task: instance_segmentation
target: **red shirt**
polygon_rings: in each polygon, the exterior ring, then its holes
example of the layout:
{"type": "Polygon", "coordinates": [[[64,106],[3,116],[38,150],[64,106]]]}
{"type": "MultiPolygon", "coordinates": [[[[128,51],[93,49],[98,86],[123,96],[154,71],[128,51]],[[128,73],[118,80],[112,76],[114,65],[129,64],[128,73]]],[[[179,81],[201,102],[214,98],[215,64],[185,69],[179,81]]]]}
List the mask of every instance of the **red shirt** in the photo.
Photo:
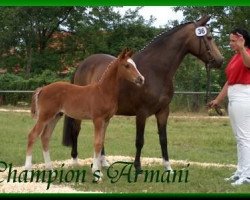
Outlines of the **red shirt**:
{"type": "MultiPolygon", "coordinates": [[[[238,84],[250,84],[250,68],[248,68],[243,64],[243,60],[240,54],[241,53],[238,53],[234,55],[228,64],[225,70],[227,78],[228,83],[229,85],[238,84]]],[[[250,49],[247,48],[247,52],[250,56],[250,49]]]]}

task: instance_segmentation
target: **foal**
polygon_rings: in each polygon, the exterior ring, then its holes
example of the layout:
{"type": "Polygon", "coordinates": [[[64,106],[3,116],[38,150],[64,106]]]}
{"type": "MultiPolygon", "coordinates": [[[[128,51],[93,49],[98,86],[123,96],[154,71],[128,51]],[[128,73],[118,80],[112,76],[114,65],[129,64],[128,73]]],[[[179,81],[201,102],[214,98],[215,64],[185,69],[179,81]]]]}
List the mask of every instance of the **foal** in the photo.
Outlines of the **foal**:
{"type": "Polygon", "coordinates": [[[121,79],[124,79],[134,83],[140,86],[144,84],[144,78],[137,69],[135,64],[131,58],[132,52],[130,51],[124,50],[118,57],[117,59],[110,63],[107,69],[99,81],[99,82],[85,86],[79,86],[64,82],[56,82],[41,88],[38,88],[34,93],[32,99],[31,112],[33,117],[38,119],[35,125],[28,135],[28,141],[26,155],[25,170],[31,170],[32,166],[32,148],[34,143],[38,136],[41,136],[41,138],[46,169],[52,169],[52,166],[49,153],[49,141],[55,126],[63,113],[73,118],[81,120],[84,119],[92,119],[93,121],[95,133],[94,134],[94,155],[92,171],[93,173],[101,168],[101,151],[104,143],[105,133],[108,123],[112,116],[116,113],[117,109],[119,88],[119,83],[121,79]]]}

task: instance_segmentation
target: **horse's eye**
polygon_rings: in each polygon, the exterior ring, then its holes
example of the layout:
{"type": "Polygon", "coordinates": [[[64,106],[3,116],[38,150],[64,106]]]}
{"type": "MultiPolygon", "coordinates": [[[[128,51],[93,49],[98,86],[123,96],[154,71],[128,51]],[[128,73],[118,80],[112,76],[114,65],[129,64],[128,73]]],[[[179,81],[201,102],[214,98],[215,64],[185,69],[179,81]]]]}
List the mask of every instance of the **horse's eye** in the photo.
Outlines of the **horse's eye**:
{"type": "Polygon", "coordinates": [[[212,36],[208,35],[207,38],[208,40],[212,40],[212,36]]]}
{"type": "Polygon", "coordinates": [[[129,64],[125,64],[125,68],[129,68],[131,66],[129,64]]]}

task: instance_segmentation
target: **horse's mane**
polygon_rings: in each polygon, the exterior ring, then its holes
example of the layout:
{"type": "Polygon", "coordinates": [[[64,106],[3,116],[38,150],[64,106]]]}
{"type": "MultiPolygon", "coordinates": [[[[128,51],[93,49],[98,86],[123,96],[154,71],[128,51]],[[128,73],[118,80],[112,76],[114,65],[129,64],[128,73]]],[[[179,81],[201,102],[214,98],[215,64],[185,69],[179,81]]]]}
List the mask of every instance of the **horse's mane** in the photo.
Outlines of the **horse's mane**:
{"type": "Polygon", "coordinates": [[[147,44],[138,52],[140,52],[144,50],[149,46],[154,43],[158,42],[158,41],[163,39],[161,38],[165,38],[170,36],[185,26],[193,22],[186,22],[188,23],[181,24],[177,26],[172,28],[172,29],[166,31],[166,30],[162,32],[157,35],[147,44]]]}
{"type": "MultiPolygon", "coordinates": [[[[165,38],[171,36],[171,35],[179,30],[188,24],[193,23],[191,22],[186,22],[188,23],[181,24],[177,26],[172,28],[172,29],[165,31],[164,31],[157,35],[146,45],[138,52],[141,52],[142,51],[150,45],[154,43],[155,43],[163,38],[165,38]]],[[[101,83],[113,64],[118,59],[114,59],[116,60],[111,61],[108,65],[104,72],[98,81],[98,83],[101,83]]]]}
{"type": "Polygon", "coordinates": [[[98,83],[101,83],[109,70],[110,70],[111,66],[117,61],[117,57],[116,59],[112,60],[108,65],[104,72],[98,81],[98,83]]]}

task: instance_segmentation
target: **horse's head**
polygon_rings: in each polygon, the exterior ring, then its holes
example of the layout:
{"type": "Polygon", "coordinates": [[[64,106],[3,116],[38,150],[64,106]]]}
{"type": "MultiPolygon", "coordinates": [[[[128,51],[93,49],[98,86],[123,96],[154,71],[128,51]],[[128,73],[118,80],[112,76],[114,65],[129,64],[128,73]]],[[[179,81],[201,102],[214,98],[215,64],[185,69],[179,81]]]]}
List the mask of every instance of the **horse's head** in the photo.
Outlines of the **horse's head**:
{"type": "Polygon", "coordinates": [[[217,68],[221,67],[224,59],[219,50],[212,37],[212,35],[208,28],[207,29],[206,24],[209,20],[210,18],[209,16],[205,16],[196,22],[189,24],[189,28],[186,30],[191,34],[187,34],[189,35],[188,42],[188,51],[200,59],[204,62],[205,62],[208,67],[212,67],[217,68]]]}
{"type": "Polygon", "coordinates": [[[119,66],[118,71],[119,69],[119,76],[124,79],[134,83],[139,86],[142,86],[144,83],[144,78],[140,73],[137,68],[135,63],[134,62],[131,58],[133,52],[126,49],[125,48],[119,55],[117,59],[117,63],[119,66]]]}

